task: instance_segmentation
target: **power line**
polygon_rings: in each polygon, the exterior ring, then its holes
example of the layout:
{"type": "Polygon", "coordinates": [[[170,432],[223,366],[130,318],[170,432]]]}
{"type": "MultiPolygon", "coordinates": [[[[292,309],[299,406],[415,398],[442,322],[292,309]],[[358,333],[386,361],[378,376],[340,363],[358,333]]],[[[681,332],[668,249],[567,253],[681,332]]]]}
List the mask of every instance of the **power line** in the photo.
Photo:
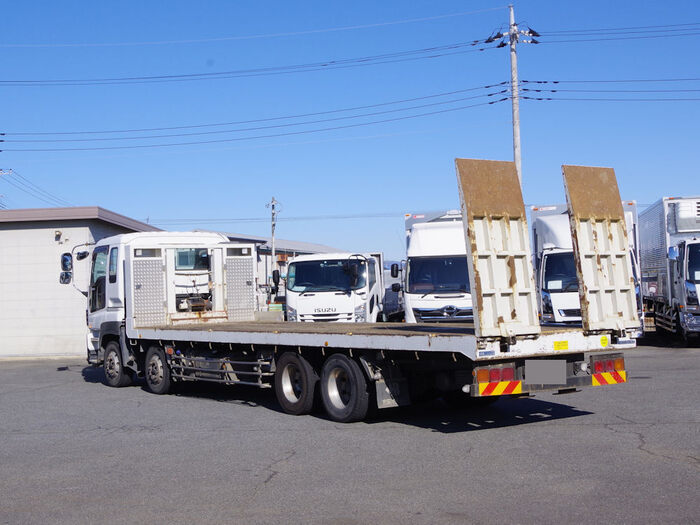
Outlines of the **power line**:
{"type": "Polygon", "coordinates": [[[160,45],[206,43],[284,37],[364,29],[430,21],[482,13],[505,9],[506,6],[497,7],[435,16],[369,24],[337,27],[303,31],[221,37],[202,39],[175,40],[107,43],[70,43],[58,44],[54,43],[48,44],[0,44],[0,48],[50,48],[73,47],[108,47],[131,46],[160,45]]]}
{"type": "Polygon", "coordinates": [[[635,90],[613,89],[608,90],[602,89],[544,89],[522,88],[523,91],[540,93],[541,92],[548,93],[571,92],[596,93],[677,93],[700,92],[700,89],[669,89],[665,90],[661,89],[651,90],[635,90]]]}
{"type": "Polygon", "coordinates": [[[106,150],[129,149],[157,148],[204,144],[232,142],[252,140],[286,136],[298,135],[359,127],[370,125],[404,120],[462,110],[475,107],[491,105],[510,100],[510,97],[506,97],[496,100],[452,108],[427,112],[411,115],[378,120],[362,123],[357,123],[338,126],[273,134],[201,141],[191,141],[174,143],[133,145],[88,147],[60,148],[38,148],[4,149],[0,151],[27,152],[81,151],[91,151],[106,150]]]}
{"type": "Polygon", "coordinates": [[[700,36],[700,31],[693,31],[695,32],[690,32],[667,35],[657,35],[635,36],[629,36],[611,37],[588,39],[579,39],[557,40],[550,40],[537,43],[545,44],[568,43],[594,42],[609,41],[631,40],[646,39],[671,38],[672,37],[700,36]]]}
{"type": "Polygon", "coordinates": [[[544,101],[608,101],[631,102],[677,102],[700,101],[700,98],[584,98],[562,97],[537,97],[523,96],[522,98],[527,100],[544,101]]]}
{"type": "Polygon", "coordinates": [[[30,135],[34,136],[53,135],[109,134],[176,130],[183,129],[189,129],[258,123],[323,115],[374,108],[423,100],[488,89],[505,85],[506,81],[497,83],[416,97],[379,103],[321,111],[265,118],[204,124],[162,127],[108,130],[93,130],[50,132],[5,132],[0,135],[11,136],[23,136],[30,135]]]}
{"type": "Polygon", "coordinates": [[[474,40],[466,42],[461,42],[440,46],[362,57],[343,59],[333,59],[311,63],[227,71],[219,72],[140,76],[72,79],[28,79],[0,80],[0,86],[9,87],[54,86],[100,85],[151,83],[173,82],[197,80],[207,80],[275,75],[357,67],[394,63],[415,60],[422,60],[472,52],[478,52],[494,48],[495,46],[480,47],[472,50],[467,48],[486,44],[485,40],[474,40]]]}
{"type": "Polygon", "coordinates": [[[696,78],[677,78],[655,79],[594,79],[572,80],[521,80],[521,83],[544,84],[553,83],[551,84],[568,83],[642,83],[665,82],[677,82],[696,81],[700,81],[700,77],[696,78]]]}
{"type": "Polygon", "coordinates": [[[160,138],[170,138],[209,135],[239,132],[256,131],[306,125],[368,117],[436,106],[494,96],[507,93],[508,88],[500,91],[449,100],[394,109],[359,114],[307,121],[242,128],[204,131],[187,133],[174,133],[170,134],[120,137],[79,138],[73,139],[12,139],[3,141],[9,143],[50,143],[83,142],[110,141],[138,140],[160,138]]]}
{"type": "Polygon", "coordinates": [[[0,170],[1,179],[17,189],[45,203],[55,206],[63,207],[66,206],[72,206],[72,204],[64,200],[41,188],[14,170],[0,170]]]}
{"type": "MultiPolygon", "coordinates": [[[[183,224],[213,224],[270,222],[270,217],[243,217],[239,218],[224,218],[220,219],[210,218],[162,219],[151,219],[151,223],[160,225],[183,224]]],[[[337,220],[356,219],[379,218],[395,218],[403,217],[404,213],[399,213],[354,214],[342,215],[327,215],[305,216],[277,217],[275,221],[299,221],[322,220],[337,220]]]]}
{"type": "Polygon", "coordinates": [[[653,30],[657,29],[661,30],[667,28],[679,28],[695,26],[700,26],[700,22],[696,23],[671,24],[663,25],[635,26],[606,28],[584,29],[572,29],[549,31],[542,31],[539,33],[548,35],[567,34],[585,32],[607,32],[633,30],[653,30]]]}

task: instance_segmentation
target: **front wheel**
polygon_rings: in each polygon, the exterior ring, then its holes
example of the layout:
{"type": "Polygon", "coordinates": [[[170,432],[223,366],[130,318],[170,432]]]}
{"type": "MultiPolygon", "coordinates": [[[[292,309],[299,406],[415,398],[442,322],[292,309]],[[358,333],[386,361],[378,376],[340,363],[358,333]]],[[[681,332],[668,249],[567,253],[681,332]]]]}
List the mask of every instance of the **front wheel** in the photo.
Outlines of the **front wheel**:
{"type": "Polygon", "coordinates": [[[146,354],[145,363],[145,377],[147,386],[150,391],[155,394],[167,394],[170,390],[172,383],[170,370],[165,358],[165,355],[162,349],[158,347],[151,347],[146,354]]]}
{"type": "Polygon", "coordinates": [[[129,372],[123,365],[120,346],[117,342],[111,341],[105,347],[103,368],[105,373],[105,379],[107,384],[112,387],[124,387],[131,384],[132,378],[129,372]]]}
{"type": "Polygon", "coordinates": [[[362,420],[367,416],[370,397],[368,390],[368,383],[358,364],[343,354],[334,354],[327,359],[323,366],[321,376],[321,395],[326,412],[332,420],[340,422],[348,422],[362,420]]]}

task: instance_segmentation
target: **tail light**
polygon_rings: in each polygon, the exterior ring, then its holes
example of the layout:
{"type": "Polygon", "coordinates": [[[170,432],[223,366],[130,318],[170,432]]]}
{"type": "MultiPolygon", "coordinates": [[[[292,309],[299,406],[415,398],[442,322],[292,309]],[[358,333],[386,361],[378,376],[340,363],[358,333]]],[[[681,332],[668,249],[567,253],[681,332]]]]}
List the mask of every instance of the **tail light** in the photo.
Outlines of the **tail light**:
{"type": "Polygon", "coordinates": [[[612,372],[625,370],[624,357],[620,354],[615,355],[611,355],[591,356],[591,367],[596,374],[612,372]]]}
{"type": "Polygon", "coordinates": [[[506,381],[511,381],[515,380],[515,367],[504,367],[494,366],[496,367],[482,368],[476,370],[474,374],[476,378],[477,383],[495,382],[506,381]]]}

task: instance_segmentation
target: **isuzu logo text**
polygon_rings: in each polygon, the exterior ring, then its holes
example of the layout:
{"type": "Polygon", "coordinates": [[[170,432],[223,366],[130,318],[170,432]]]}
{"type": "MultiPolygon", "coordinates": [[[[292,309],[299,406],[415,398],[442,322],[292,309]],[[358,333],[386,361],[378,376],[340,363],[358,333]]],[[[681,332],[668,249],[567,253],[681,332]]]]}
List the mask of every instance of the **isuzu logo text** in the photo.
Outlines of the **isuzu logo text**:
{"type": "Polygon", "coordinates": [[[336,308],[332,307],[327,307],[323,308],[315,308],[314,311],[316,313],[331,313],[336,312],[336,308]]]}

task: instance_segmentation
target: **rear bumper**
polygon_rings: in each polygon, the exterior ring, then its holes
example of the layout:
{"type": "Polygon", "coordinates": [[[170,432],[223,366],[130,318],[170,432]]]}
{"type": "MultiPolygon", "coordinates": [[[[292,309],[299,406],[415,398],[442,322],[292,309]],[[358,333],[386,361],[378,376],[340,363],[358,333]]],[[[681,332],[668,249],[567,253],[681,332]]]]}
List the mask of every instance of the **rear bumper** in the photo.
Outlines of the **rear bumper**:
{"type": "Polygon", "coordinates": [[[481,382],[475,382],[470,386],[469,391],[472,397],[480,397],[510,395],[518,395],[544,391],[557,391],[577,389],[587,387],[626,383],[627,379],[626,369],[603,372],[594,372],[594,360],[609,360],[622,359],[622,354],[590,355],[588,358],[566,361],[566,380],[555,384],[537,383],[528,383],[523,363],[516,364],[515,379],[507,381],[481,382]]]}

